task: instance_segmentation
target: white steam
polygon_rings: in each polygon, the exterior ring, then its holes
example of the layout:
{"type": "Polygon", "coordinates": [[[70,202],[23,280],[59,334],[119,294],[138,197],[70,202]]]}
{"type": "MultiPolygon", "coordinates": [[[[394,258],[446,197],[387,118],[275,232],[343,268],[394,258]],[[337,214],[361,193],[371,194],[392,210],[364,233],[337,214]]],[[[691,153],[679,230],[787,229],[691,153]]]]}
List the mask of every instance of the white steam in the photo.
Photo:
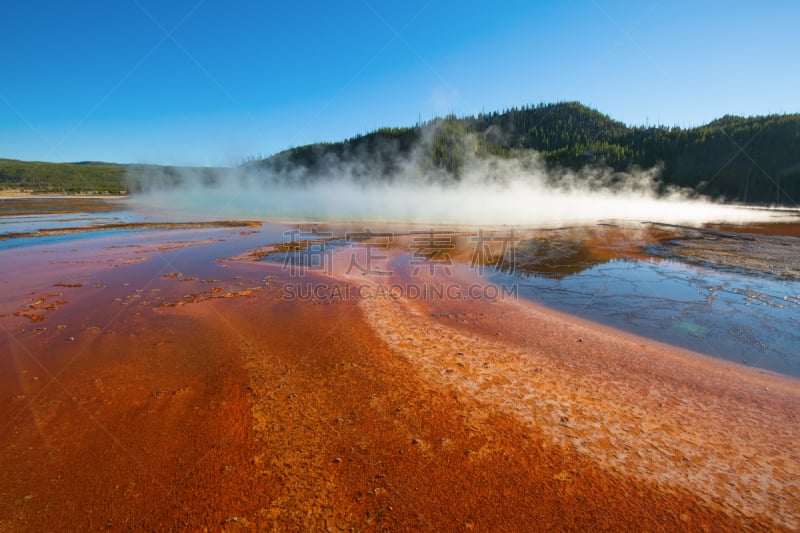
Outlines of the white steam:
{"type": "Polygon", "coordinates": [[[536,154],[526,159],[472,158],[455,179],[425,169],[416,156],[399,161],[391,176],[371,178],[370,165],[360,158],[351,162],[329,157],[323,171],[309,178],[302,168],[278,174],[248,167],[218,171],[178,169],[168,176],[150,169],[147,177],[138,176],[138,185],[142,192],[134,196],[147,205],[175,212],[212,217],[290,220],[369,221],[475,225],[528,225],[545,226],[594,222],[600,220],[630,220],[685,224],[699,224],[709,222],[748,222],[778,220],[788,215],[784,212],[740,208],[694,197],[686,191],[674,190],[658,193],[657,181],[659,168],[619,173],[606,168],[586,168],[578,172],[566,170],[548,170],[536,154]]]}

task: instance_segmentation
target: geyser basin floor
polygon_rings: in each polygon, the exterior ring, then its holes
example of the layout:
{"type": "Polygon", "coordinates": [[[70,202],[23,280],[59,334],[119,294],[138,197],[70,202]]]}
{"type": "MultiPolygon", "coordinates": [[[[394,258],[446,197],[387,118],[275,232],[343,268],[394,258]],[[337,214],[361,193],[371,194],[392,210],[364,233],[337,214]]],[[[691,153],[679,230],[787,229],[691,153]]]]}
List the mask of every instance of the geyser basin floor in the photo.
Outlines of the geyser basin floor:
{"type": "MultiPolygon", "coordinates": [[[[471,251],[438,243],[452,257],[408,246],[423,234],[398,236],[393,247],[356,248],[360,254],[373,253],[393,276],[366,276],[350,266],[347,246],[332,255],[331,274],[294,268],[309,263],[247,261],[248,251],[284,241],[288,227],[266,225],[260,228],[181,229],[33,245],[1,251],[0,334],[0,470],[0,529],[39,530],[72,528],[203,529],[489,529],[667,530],[798,529],[800,517],[799,389],[797,380],[684,351],[514,299],[411,298],[378,292],[382,284],[456,287],[461,295],[488,283],[467,266],[471,251]],[[364,286],[362,298],[302,296],[306,287],[349,286],[364,286]],[[424,259],[439,261],[432,273],[424,259]]],[[[590,247],[613,255],[638,253],[638,237],[590,247]]],[[[528,251],[544,257],[553,250],[538,247],[528,251]]]]}
{"type": "Polygon", "coordinates": [[[796,264],[800,240],[795,234],[800,224],[739,226],[725,231],[691,228],[668,228],[673,234],[659,234],[665,229],[662,225],[640,224],[623,229],[610,225],[539,231],[533,241],[539,250],[546,249],[549,254],[525,255],[531,241],[521,242],[514,276],[507,272],[491,277],[498,283],[518,285],[521,295],[555,308],[659,340],[718,357],[795,376],[800,376],[800,276],[796,264]]]}

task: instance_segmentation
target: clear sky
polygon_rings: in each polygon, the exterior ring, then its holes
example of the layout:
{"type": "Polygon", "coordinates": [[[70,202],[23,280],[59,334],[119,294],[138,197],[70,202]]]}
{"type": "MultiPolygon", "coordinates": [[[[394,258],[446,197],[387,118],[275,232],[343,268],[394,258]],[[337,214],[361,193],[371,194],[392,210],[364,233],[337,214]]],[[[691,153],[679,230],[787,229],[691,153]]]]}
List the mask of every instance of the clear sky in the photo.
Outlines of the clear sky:
{"type": "Polygon", "coordinates": [[[0,35],[0,157],[52,161],[93,160],[205,165],[236,164],[249,156],[264,155],[311,142],[339,140],[384,126],[408,125],[450,112],[463,115],[533,103],[578,100],[628,124],[699,125],[725,114],[752,115],[800,111],[800,1],[712,0],[606,1],[343,0],[339,1],[205,0],[29,0],[4,2],[0,35]]]}

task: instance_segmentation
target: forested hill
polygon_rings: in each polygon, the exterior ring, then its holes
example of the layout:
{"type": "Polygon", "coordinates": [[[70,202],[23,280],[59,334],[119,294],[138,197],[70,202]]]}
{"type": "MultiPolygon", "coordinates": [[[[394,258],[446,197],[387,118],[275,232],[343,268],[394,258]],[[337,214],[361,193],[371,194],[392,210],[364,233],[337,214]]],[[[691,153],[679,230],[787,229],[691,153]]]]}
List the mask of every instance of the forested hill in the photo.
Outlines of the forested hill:
{"type": "Polygon", "coordinates": [[[630,127],[579,103],[560,103],[526,107],[462,118],[451,116],[408,128],[385,128],[341,142],[315,144],[291,149],[265,159],[251,161],[247,165],[288,176],[293,180],[308,181],[330,172],[330,166],[346,162],[349,173],[355,170],[357,179],[370,180],[390,177],[408,157],[418,163],[422,172],[431,171],[436,178],[456,179],[472,159],[496,156],[502,158],[524,158],[534,151],[539,152],[549,166],[577,169],[589,165],[607,166],[616,170],[663,165],[659,184],[687,187],[707,196],[740,202],[796,206],[800,198],[800,114],[747,117],[726,116],[700,127],[686,129],[675,127],[630,127]]]}
{"type": "Polygon", "coordinates": [[[126,167],[122,165],[94,162],[66,163],[31,162],[6,159],[0,159],[0,195],[5,191],[24,192],[38,194],[125,194],[125,181],[126,167]]]}
{"type": "Polygon", "coordinates": [[[0,189],[44,193],[74,194],[87,193],[116,194],[142,191],[150,181],[168,187],[179,187],[188,178],[211,184],[244,170],[250,178],[281,181],[294,185],[329,176],[346,176],[361,182],[393,179],[404,176],[431,181],[458,181],[475,161],[499,160],[541,165],[542,159],[548,167],[576,169],[592,166],[621,170],[660,167],[659,187],[677,186],[691,189],[706,196],[744,203],[796,206],[800,198],[800,114],[747,117],[726,116],[697,128],[629,127],[579,103],[559,103],[518,108],[470,117],[445,117],[409,128],[385,128],[340,142],[313,144],[285,151],[268,158],[248,161],[241,169],[162,167],[151,165],[130,166],[92,162],[74,163],[42,163],[0,159],[0,189]]]}

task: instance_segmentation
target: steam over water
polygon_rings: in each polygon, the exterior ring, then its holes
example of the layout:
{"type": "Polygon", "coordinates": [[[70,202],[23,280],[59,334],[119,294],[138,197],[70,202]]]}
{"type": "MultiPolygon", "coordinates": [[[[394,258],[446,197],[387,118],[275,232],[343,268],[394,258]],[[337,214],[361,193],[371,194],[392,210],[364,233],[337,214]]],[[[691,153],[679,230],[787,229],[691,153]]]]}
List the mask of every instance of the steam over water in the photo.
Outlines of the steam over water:
{"type": "MultiPolygon", "coordinates": [[[[221,171],[189,170],[167,175],[152,171],[135,179],[139,193],[133,199],[141,204],[181,215],[233,218],[240,217],[290,221],[353,221],[366,227],[373,223],[446,224],[464,228],[510,225],[533,231],[546,227],[540,241],[584,246],[579,232],[604,227],[655,228],[659,223],[698,227],[711,223],[741,224],[745,234],[753,223],[798,221],[798,210],[737,207],[723,204],[686,190],[661,188],[658,182],[659,168],[615,172],[606,168],[586,168],[580,171],[549,169],[536,156],[525,161],[494,158],[473,159],[455,175],[435,170],[416,158],[403,160],[390,175],[359,160],[327,159],[322,171],[290,166],[277,172],[245,167],[221,171]],[[653,222],[657,224],[599,224],[599,221],[653,222]],[[577,232],[574,236],[559,233],[566,225],[577,232]]],[[[648,258],[605,258],[556,277],[536,275],[543,254],[532,254],[531,275],[492,277],[498,283],[519,287],[520,295],[577,315],[712,355],[793,375],[800,375],[795,353],[798,282],[795,277],[772,279],[794,263],[784,257],[795,237],[777,237],[778,245],[765,238],[727,236],[736,252],[716,233],[701,251],[686,249],[687,257],[679,256],[680,246],[652,246],[642,252],[648,258]],[[736,265],[715,264],[714,258],[732,256],[741,259],[736,265]]],[[[541,252],[543,245],[528,234],[517,255],[520,268],[526,248],[541,252]]],[[[695,243],[706,233],[685,227],[683,237],[695,243]]],[[[556,257],[557,263],[569,267],[575,258],[569,254],[556,257]]]]}
{"type": "Polygon", "coordinates": [[[681,189],[659,190],[657,180],[659,168],[616,173],[608,169],[548,170],[539,159],[527,160],[475,159],[455,178],[448,174],[423,172],[415,160],[406,160],[389,178],[362,165],[334,160],[323,174],[309,177],[301,168],[279,174],[246,167],[209,172],[188,169],[168,176],[151,169],[144,175],[135,176],[138,201],[144,204],[194,215],[275,219],[382,221],[436,224],[497,225],[558,225],[566,223],[589,223],[600,220],[644,220],[671,223],[698,224],[709,222],[750,222],[781,219],[787,212],[747,209],[724,205],[681,189]]]}

